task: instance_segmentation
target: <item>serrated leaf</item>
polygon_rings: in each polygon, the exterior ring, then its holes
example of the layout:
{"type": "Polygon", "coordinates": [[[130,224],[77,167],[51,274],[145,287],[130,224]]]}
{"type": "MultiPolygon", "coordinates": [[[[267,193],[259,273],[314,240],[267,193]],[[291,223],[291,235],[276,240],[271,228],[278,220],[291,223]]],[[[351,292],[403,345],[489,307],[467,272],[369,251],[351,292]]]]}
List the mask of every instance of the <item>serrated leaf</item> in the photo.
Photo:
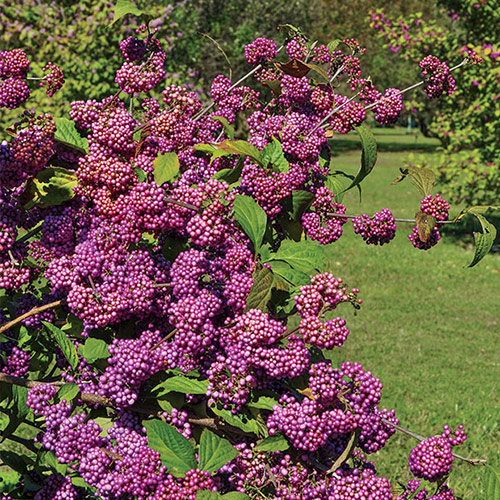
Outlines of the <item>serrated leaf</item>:
{"type": "Polygon", "coordinates": [[[117,21],[125,16],[129,14],[136,16],[140,16],[145,13],[137,7],[134,3],[129,0],[117,0],[114,9],[114,14],[113,21],[109,24],[112,25],[117,21]]]}
{"type": "Polygon", "coordinates": [[[329,48],[331,52],[334,52],[342,41],[341,39],[336,39],[331,41],[327,44],[328,50],[329,48]]]}
{"type": "Polygon", "coordinates": [[[490,223],[487,219],[478,213],[473,213],[480,223],[482,228],[482,233],[474,232],[475,252],[472,262],[466,267],[473,267],[484,258],[484,256],[488,254],[495,240],[497,231],[494,225],[490,223]]]}
{"type": "Polygon", "coordinates": [[[183,376],[174,376],[162,382],[155,387],[152,391],[160,390],[160,395],[167,394],[172,391],[184,394],[200,394],[205,395],[208,387],[208,380],[201,381],[183,376]]]}
{"type": "Polygon", "coordinates": [[[72,368],[75,369],[78,364],[78,356],[74,345],[73,344],[63,331],[58,328],[50,323],[42,320],[42,324],[51,332],[57,343],[61,349],[64,356],[72,368]]]}
{"type": "Polygon", "coordinates": [[[197,468],[194,446],[172,426],[162,421],[155,420],[143,422],[147,434],[149,446],[160,453],[160,459],[163,465],[165,465],[169,473],[177,477],[184,477],[187,471],[197,468]]]}
{"type": "Polygon", "coordinates": [[[253,284],[246,302],[246,310],[255,309],[259,309],[265,312],[269,311],[267,307],[272,294],[272,287],[274,279],[273,274],[268,268],[264,267],[259,263],[255,268],[252,278],[253,278],[253,284]]]}
{"type": "Polygon", "coordinates": [[[29,180],[20,198],[20,202],[24,209],[28,210],[36,206],[39,206],[44,208],[58,205],[73,198],[74,196],[74,188],[78,185],[78,180],[75,172],[59,167],[52,166],[40,170],[37,175],[29,180]]]}
{"type": "Polygon", "coordinates": [[[491,467],[487,466],[486,471],[484,476],[483,485],[485,492],[485,500],[500,500],[500,474],[495,470],[491,467]]]}
{"type": "Polygon", "coordinates": [[[240,492],[229,492],[221,497],[222,499],[227,500],[251,500],[250,496],[240,492]]]}
{"type": "Polygon", "coordinates": [[[291,215],[292,219],[296,220],[300,220],[303,213],[307,210],[314,199],[314,194],[308,191],[298,190],[292,191],[292,208],[291,215]]]}
{"type": "Polygon", "coordinates": [[[265,262],[270,262],[278,260],[283,261],[296,270],[309,274],[315,273],[316,271],[320,272],[325,266],[325,256],[323,248],[315,242],[309,240],[298,242],[284,240],[276,253],[271,253],[269,259],[265,262]]]}
{"type": "Polygon", "coordinates": [[[73,486],[78,487],[84,488],[88,488],[88,485],[81,477],[77,476],[71,476],[71,481],[73,486]]]}
{"type": "Polygon", "coordinates": [[[235,167],[230,169],[222,169],[215,173],[211,178],[227,182],[230,185],[238,181],[241,175],[242,170],[244,165],[243,157],[240,157],[235,167]]]}
{"type": "Polygon", "coordinates": [[[105,417],[97,417],[93,419],[95,420],[94,421],[101,429],[101,431],[99,435],[102,437],[106,437],[107,436],[107,432],[113,425],[113,421],[111,418],[105,417]]]}
{"type": "Polygon", "coordinates": [[[137,176],[139,183],[143,183],[143,182],[147,181],[147,174],[145,171],[138,167],[134,167],[133,169],[137,176]]]}
{"type": "Polygon", "coordinates": [[[198,453],[199,463],[199,468],[208,472],[213,473],[232,460],[240,453],[232,446],[230,442],[213,433],[207,429],[204,429],[201,435],[198,453]]]}
{"type": "Polygon", "coordinates": [[[413,183],[423,197],[427,196],[432,193],[432,190],[434,186],[436,179],[434,172],[428,168],[412,166],[408,168],[408,175],[411,179],[413,183]]]}
{"type": "Polygon", "coordinates": [[[28,388],[16,385],[13,385],[12,390],[13,397],[14,401],[17,411],[17,417],[23,418],[29,413],[30,409],[27,405],[26,401],[27,401],[28,388]]]}
{"type": "Polygon", "coordinates": [[[160,186],[169,181],[173,180],[179,173],[180,166],[179,161],[178,155],[174,152],[169,152],[167,153],[158,155],[155,159],[153,165],[154,169],[153,176],[156,183],[160,186]]]}
{"type": "Polygon", "coordinates": [[[482,215],[486,213],[491,210],[496,211],[500,210],[500,206],[473,206],[467,208],[463,210],[457,215],[453,221],[453,222],[457,222],[462,219],[465,215],[469,214],[478,215],[476,214],[482,215]]]}
{"type": "Polygon", "coordinates": [[[241,195],[237,195],[234,200],[233,207],[234,218],[238,223],[249,238],[253,244],[255,251],[261,246],[266,229],[267,221],[267,215],[254,199],[248,196],[241,195]]]}
{"type": "Polygon", "coordinates": [[[220,409],[216,407],[210,407],[213,412],[228,424],[232,426],[240,429],[248,433],[253,433],[260,436],[261,430],[256,420],[241,413],[233,414],[230,410],[220,409]]]}
{"type": "Polygon", "coordinates": [[[78,348],[78,353],[82,356],[91,364],[100,359],[107,359],[110,355],[108,348],[108,344],[102,339],[88,337],[84,344],[78,348]]]}
{"type": "Polygon", "coordinates": [[[282,433],[275,433],[277,434],[271,435],[266,438],[259,444],[254,448],[257,450],[269,452],[286,451],[290,446],[290,445],[285,437],[282,433]]]}
{"type": "Polygon", "coordinates": [[[66,146],[79,151],[82,153],[87,154],[89,150],[88,142],[86,138],[83,138],[77,130],[75,124],[72,120],[65,118],[54,118],[56,129],[54,137],[55,140],[66,146]]]}
{"type": "Polygon", "coordinates": [[[275,261],[272,269],[273,273],[281,277],[293,286],[298,287],[310,284],[310,276],[303,272],[296,269],[290,268],[287,264],[285,268],[285,266],[277,265],[278,264],[286,264],[280,261],[275,261]]]}
{"type": "Polygon", "coordinates": [[[415,217],[418,233],[418,238],[423,242],[427,242],[436,224],[436,219],[428,214],[422,212],[420,212],[415,215],[415,217]]]}
{"type": "Polygon", "coordinates": [[[278,171],[284,173],[288,172],[290,166],[284,155],[284,152],[281,143],[274,137],[272,137],[272,142],[265,146],[261,153],[261,161],[265,168],[269,166],[269,165],[273,165],[278,171]]]}
{"type": "Polygon", "coordinates": [[[219,122],[223,125],[226,135],[232,140],[234,139],[235,131],[234,126],[230,125],[226,117],[220,116],[211,116],[211,118],[219,122]]]}
{"type": "Polygon", "coordinates": [[[377,146],[376,141],[371,130],[361,125],[355,128],[360,138],[362,147],[361,164],[361,168],[352,182],[344,191],[347,191],[359,185],[363,179],[367,177],[373,169],[377,160],[377,146]]]}
{"type": "Polygon", "coordinates": [[[64,398],[69,404],[79,394],[80,390],[77,384],[73,383],[68,383],[58,388],[57,395],[61,402],[64,398]]]}
{"type": "Polygon", "coordinates": [[[209,144],[206,144],[201,143],[194,145],[193,149],[196,151],[207,152],[205,153],[213,154],[214,150],[215,152],[215,147],[209,144]]]}

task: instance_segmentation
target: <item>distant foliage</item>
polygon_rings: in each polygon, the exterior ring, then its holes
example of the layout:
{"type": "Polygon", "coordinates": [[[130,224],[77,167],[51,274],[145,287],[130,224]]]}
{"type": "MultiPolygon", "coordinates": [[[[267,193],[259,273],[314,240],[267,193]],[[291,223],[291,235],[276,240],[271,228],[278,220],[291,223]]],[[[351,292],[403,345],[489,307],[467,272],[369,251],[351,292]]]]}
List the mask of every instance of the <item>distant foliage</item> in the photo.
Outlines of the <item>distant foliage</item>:
{"type": "MultiPolygon", "coordinates": [[[[446,197],[457,203],[478,204],[497,202],[500,191],[500,143],[497,138],[500,125],[500,76],[498,35],[500,31],[500,14],[496,0],[469,1],[465,0],[441,0],[442,15],[448,15],[451,22],[449,26],[424,21],[419,14],[389,20],[380,10],[372,14],[372,24],[380,33],[389,48],[414,61],[419,61],[432,54],[452,66],[474,53],[483,60],[462,73],[461,83],[451,97],[440,100],[439,111],[432,115],[429,130],[439,138],[445,152],[439,159],[437,165],[438,181],[444,186],[441,190],[446,197]]],[[[429,101],[418,98],[411,104],[420,111],[426,110],[429,101]]]]}

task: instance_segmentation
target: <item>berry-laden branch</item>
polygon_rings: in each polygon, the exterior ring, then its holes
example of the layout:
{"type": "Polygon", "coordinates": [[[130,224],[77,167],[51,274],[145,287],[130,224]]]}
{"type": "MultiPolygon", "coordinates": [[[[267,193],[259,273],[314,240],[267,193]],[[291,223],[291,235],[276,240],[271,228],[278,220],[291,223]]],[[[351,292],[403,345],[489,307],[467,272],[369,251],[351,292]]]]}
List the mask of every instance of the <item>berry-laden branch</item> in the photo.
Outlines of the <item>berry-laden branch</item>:
{"type": "MultiPolygon", "coordinates": [[[[384,418],[380,419],[386,424],[391,426],[400,432],[420,441],[424,441],[428,438],[426,438],[417,434],[412,431],[390,421],[384,418]]],[[[485,465],[488,461],[484,459],[480,459],[470,458],[464,457],[452,452],[452,455],[456,458],[475,466],[480,465],[485,465]]]]}
{"type": "Polygon", "coordinates": [[[59,300],[44,305],[35,307],[25,313],[1,326],[0,327],[0,334],[2,334],[6,331],[30,317],[45,311],[62,305],[63,300],[59,300]]]}
{"type": "MultiPolygon", "coordinates": [[[[359,215],[352,215],[337,213],[327,213],[326,215],[331,217],[346,218],[352,218],[359,217],[359,215]]],[[[394,218],[394,221],[398,222],[409,223],[416,223],[416,219],[404,218],[394,218]]],[[[444,224],[452,224],[457,222],[453,220],[449,220],[451,221],[439,221],[439,225],[444,224]]],[[[367,218],[373,219],[373,217],[369,217],[367,218]]]]}

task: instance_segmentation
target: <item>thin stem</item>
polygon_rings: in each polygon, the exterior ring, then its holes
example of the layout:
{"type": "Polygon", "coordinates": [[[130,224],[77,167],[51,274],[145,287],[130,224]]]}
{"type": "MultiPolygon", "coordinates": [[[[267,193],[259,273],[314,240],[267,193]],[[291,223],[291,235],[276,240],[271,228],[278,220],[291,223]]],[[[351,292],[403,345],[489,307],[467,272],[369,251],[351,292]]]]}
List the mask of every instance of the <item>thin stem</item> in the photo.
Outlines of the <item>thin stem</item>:
{"type": "Polygon", "coordinates": [[[170,203],[176,205],[193,210],[198,211],[199,207],[183,202],[167,197],[165,197],[165,201],[168,203],[170,203]]]}
{"type": "Polygon", "coordinates": [[[44,305],[35,307],[27,312],[8,322],[1,326],[0,327],[0,335],[14,326],[20,323],[27,318],[42,312],[59,306],[62,304],[62,300],[58,300],[44,305]]]}
{"type": "MultiPolygon", "coordinates": [[[[260,70],[263,66],[262,64],[259,64],[241,78],[236,82],[228,89],[228,93],[242,83],[248,78],[253,75],[256,71],[260,70]]],[[[215,102],[213,102],[200,111],[193,119],[194,123],[197,121],[215,106],[215,102]]],[[[283,48],[281,45],[277,50],[278,54],[283,48]]]]}
{"type": "Polygon", "coordinates": [[[334,114],[357,97],[361,92],[360,90],[359,92],[352,96],[352,97],[342,104],[340,106],[336,107],[317,124],[307,135],[308,138],[310,136],[319,128],[334,114]]]}
{"type": "MultiPolygon", "coordinates": [[[[359,217],[359,215],[352,215],[336,213],[327,213],[326,215],[328,216],[342,218],[352,218],[359,217]]],[[[394,220],[397,222],[412,223],[416,223],[416,219],[395,218],[394,220]]],[[[456,222],[452,220],[447,220],[449,221],[437,221],[438,226],[439,225],[444,224],[452,224],[456,222]]],[[[369,219],[373,219],[373,215],[372,217],[369,217],[369,219]]]]}
{"type": "Polygon", "coordinates": [[[300,329],[300,325],[290,331],[285,332],[282,338],[286,338],[288,337],[300,329]]]}
{"type": "Polygon", "coordinates": [[[154,283],[153,288],[170,288],[172,286],[171,283],[160,283],[159,284],[155,284],[154,283]]]}
{"type": "Polygon", "coordinates": [[[41,229],[42,228],[42,224],[38,225],[38,226],[26,233],[21,237],[17,240],[17,242],[22,243],[38,233],[41,229]]]}
{"type": "Polygon", "coordinates": [[[151,352],[156,349],[164,343],[174,336],[177,330],[175,329],[168,334],[160,341],[157,344],[150,348],[149,352],[151,352]]]}
{"type": "MultiPolygon", "coordinates": [[[[412,431],[390,421],[384,418],[381,418],[381,421],[391,426],[402,433],[414,438],[419,441],[423,441],[428,439],[412,431]]],[[[462,460],[472,465],[483,465],[487,463],[487,460],[483,459],[470,458],[464,457],[454,453],[451,454],[456,458],[462,460]]]]}
{"type": "Polygon", "coordinates": [[[17,260],[14,257],[12,253],[11,249],[8,250],[8,255],[11,262],[14,266],[17,266],[19,264],[17,260]]]}
{"type": "Polygon", "coordinates": [[[47,78],[45,77],[26,77],[27,80],[34,80],[32,81],[39,80],[44,80],[47,78]]]}

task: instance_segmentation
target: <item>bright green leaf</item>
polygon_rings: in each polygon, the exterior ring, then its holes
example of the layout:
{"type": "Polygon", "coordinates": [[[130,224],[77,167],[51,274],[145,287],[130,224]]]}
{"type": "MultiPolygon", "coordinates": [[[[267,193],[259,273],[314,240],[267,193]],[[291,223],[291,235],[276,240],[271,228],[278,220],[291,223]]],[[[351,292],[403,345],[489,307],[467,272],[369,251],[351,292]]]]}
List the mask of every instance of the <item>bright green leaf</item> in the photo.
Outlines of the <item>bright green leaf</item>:
{"type": "Polygon", "coordinates": [[[308,191],[298,190],[294,190],[292,193],[292,210],[290,214],[292,218],[297,221],[301,218],[302,214],[307,210],[314,199],[314,194],[308,191]]]}
{"type": "Polygon", "coordinates": [[[375,165],[377,158],[377,145],[375,139],[371,130],[361,125],[355,128],[360,137],[362,149],[361,163],[361,167],[353,182],[344,190],[347,191],[360,184],[365,177],[369,175],[375,165]]]}
{"type": "Polygon", "coordinates": [[[60,464],[56,457],[54,452],[46,450],[38,454],[37,458],[39,464],[47,466],[54,470],[54,471],[63,475],[66,475],[67,464],[60,464]]]}
{"type": "Polygon", "coordinates": [[[293,268],[307,274],[313,274],[317,271],[321,271],[326,265],[324,250],[322,246],[310,240],[298,242],[284,240],[277,252],[272,254],[267,262],[279,260],[283,261],[293,268]]]}
{"type": "Polygon", "coordinates": [[[233,414],[230,410],[220,409],[216,407],[211,407],[211,409],[214,413],[220,417],[228,424],[234,427],[236,427],[248,433],[253,433],[257,435],[261,435],[261,430],[256,420],[246,415],[241,413],[233,414]]]}
{"type": "Polygon", "coordinates": [[[215,120],[220,122],[223,126],[226,134],[232,141],[234,139],[235,131],[234,126],[230,125],[226,117],[220,116],[211,116],[211,118],[215,120]]]}
{"type": "Polygon", "coordinates": [[[247,406],[255,408],[260,409],[272,410],[274,406],[278,403],[274,398],[267,396],[261,396],[256,401],[248,403],[247,406]]]}
{"type": "Polygon", "coordinates": [[[231,444],[230,442],[213,433],[207,429],[204,429],[200,438],[200,444],[198,452],[199,460],[199,468],[208,472],[213,473],[237,456],[238,452],[231,444]]]}
{"type": "Polygon", "coordinates": [[[277,434],[271,435],[266,438],[259,444],[254,448],[257,450],[269,452],[286,451],[290,446],[290,445],[284,435],[280,433],[275,433],[277,434]]]}
{"type": "Polygon", "coordinates": [[[78,353],[86,359],[89,363],[93,363],[99,359],[107,359],[110,355],[108,348],[108,344],[102,339],[88,337],[84,345],[79,346],[78,353]]]}
{"type": "Polygon", "coordinates": [[[196,500],[221,500],[222,496],[218,493],[216,491],[206,490],[200,490],[196,492],[196,500]]]}
{"type": "Polygon", "coordinates": [[[30,409],[27,405],[26,401],[27,401],[28,388],[16,385],[12,385],[12,392],[15,405],[17,409],[17,417],[21,418],[25,417],[29,413],[30,409]]]}
{"type": "Polygon", "coordinates": [[[267,221],[267,215],[254,199],[248,196],[238,195],[234,199],[233,210],[235,219],[252,242],[255,250],[256,250],[261,246],[266,229],[267,221]]]}
{"type": "Polygon", "coordinates": [[[182,393],[183,394],[198,394],[205,395],[208,387],[208,381],[206,380],[201,381],[183,376],[174,376],[158,384],[153,390],[154,391],[160,390],[160,395],[166,394],[173,391],[182,393]]]}
{"type": "Polygon", "coordinates": [[[113,20],[110,25],[113,25],[117,21],[125,16],[129,14],[136,16],[140,16],[145,13],[137,7],[134,3],[129,0],[117,0],[114,9],[114,15],[113,20]]]}
{"type": "Polygon", "coordinates": [[[279,172],[286,173],[289,169],[289,163],[285,158],[281,143],[273,136],[272,142],[265,146],[261,153],[261,161],[265,168],[269,166],[269,165],[273,165],[279,172]]]}
{"type": "Polygon", "coordinates": [[[169,473],[177,477],[184,477],[187,471],[197,468],[194,446],[172,426],[160,420],[150,420],[143,423],[147,434],[149,446],[160,453],[160,459],[163,465],[165,465],[169,473]]]}
{"type": "Polygon", "coordinates": [[[254,160],[260,165],[262,165],[261,156],[261,152],[254,146],[250,143],[246,141],[241,140],[231,141],[227,140],[215,145],[215,149],[221,149],[229,153],[233,154],[237,154],[247,156],[254,160]]]}
{"type": "Polygon", "coordinates": [[[55,140],[66,146],[79,151],[82,153],[87,154],[89,150],[87,138],[83,138],[77,130],[75,124],[72,120],[65,118],[53,118],[56,126],[56,131],[54,137],[55,140]]]}
{"type": "Polygon", "coordinates": [[[474,213],[474,214],[481,224],[482,229],[482,233],[474,232],[475,252],[472,262],[466,267],[474,267],[484,256],[488,254],[495,240],[497,231],[494,225],[487,221],[488,220],[478,213],[474,213]]]}
{"type": "Polygon", "coordinates": [[[485,500],[500,500],[500,474],[495,470],[487,465],[483,483],[485,492],[485,500]]]}
{"type": "Polygon", "coordinates": [[[60,348],[61,348],[63,354],[70,365],[74,370],[78,364],[78,356],[75,347],[71,341],[64,332],[52,324],[48,322],[42,320],[42,324],[51,332],[60,348]]]}
{"type": "Polygon", "coordinates": [[[73,383],[68,383],[58,388],[57,395],[60,401],[64,399],[69,403],[79,394],[80,390],[77,384],[73,383]]]}
{"type": "Polygon", "coordinates": [[[215,179],[227,182],[230,185],[236,183],[239,179],[241,175],[244,164],[243,157],[240,157],[235,167],[233,168],[224,169],[220,170],[213,175],[212,178],[215,179]]]}
{"type": "Polygon", "coordinates": [[[154,169],[153,176],[156,183],[160,186],[166,182],[173,180],[178,174],[180,166],[178,157],[175,152],[169,152],[167,153],[158,155],[154,161],[154,169]]]}

